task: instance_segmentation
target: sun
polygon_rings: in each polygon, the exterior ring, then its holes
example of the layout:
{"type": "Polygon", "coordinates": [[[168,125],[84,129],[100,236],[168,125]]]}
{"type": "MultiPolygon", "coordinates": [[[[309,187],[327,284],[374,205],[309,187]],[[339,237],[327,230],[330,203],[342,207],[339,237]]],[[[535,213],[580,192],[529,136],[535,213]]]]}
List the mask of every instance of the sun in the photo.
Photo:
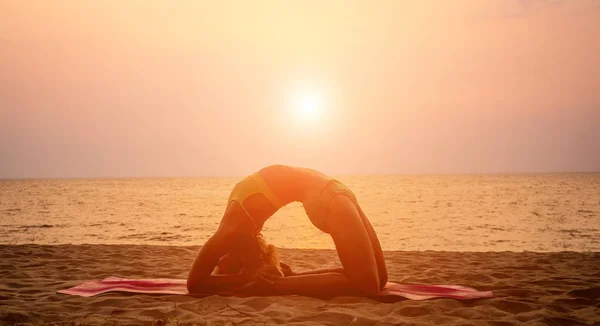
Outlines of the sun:
{"type": "Polygon", "coordinates": [[[299,103],[296,109],[298,118],[309,120],[318,120],[322,112],[322,101],[317,94],[305,94],[298,99],[299,103]]]}
{"type": "Polygon", "coordinates": [[[315,90],[302,90],[304,91],[294,93],[291,100],[291,112],[295,121],[301,123],[315,123],[320,122],[323,118],[323,107],[324,103],[322,93],[315,90]]]}

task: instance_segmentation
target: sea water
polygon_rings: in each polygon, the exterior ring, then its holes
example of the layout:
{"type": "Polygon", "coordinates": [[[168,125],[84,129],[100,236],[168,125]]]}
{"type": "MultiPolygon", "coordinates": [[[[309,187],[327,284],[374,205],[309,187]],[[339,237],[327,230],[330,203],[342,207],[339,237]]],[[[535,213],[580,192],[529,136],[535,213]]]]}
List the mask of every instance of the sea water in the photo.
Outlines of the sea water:
{"type": "MultiPolygon", "coordinates": [[[[600,251],[600,173],[546,174],[347,176],[337,177],[353,190],[376,231],[384,250],[506,251],[600,251]]],[[[140,244],[163,245],[202,245],[216,229],[224,212],[229,192],[240,178],[149,178],[145,179],[82,179],[0,180],[0,244],[36,243],[41,244],[140,244]]],[[[334,248],[333,240],[310,223],[300,203],[292,203],[279,211],[267,221],[263,230],[264,238],[279,247],[292,248],[334,248]]]]}

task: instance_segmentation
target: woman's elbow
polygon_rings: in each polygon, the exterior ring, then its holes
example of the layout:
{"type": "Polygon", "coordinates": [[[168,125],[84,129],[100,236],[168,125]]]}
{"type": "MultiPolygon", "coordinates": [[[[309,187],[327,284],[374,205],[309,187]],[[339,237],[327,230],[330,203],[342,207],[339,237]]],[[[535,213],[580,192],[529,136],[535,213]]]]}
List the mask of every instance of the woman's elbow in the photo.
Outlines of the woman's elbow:
{"type": "Polygon", "coordinates": [[[187,289],[189,294],[197,294],[202,292],[200,290],[202,286],[200,280],[196,280],[188,278],[187,281],[187,289]]]}
{"type": "Polygon", "coordinates": [[[192,279],[188,278],[186,283],[187,283],[188,294],[212,294],[217,293],[220,289],[219,287],[211,283],[209,279],[205,278],[196,279],[192,279]]]}

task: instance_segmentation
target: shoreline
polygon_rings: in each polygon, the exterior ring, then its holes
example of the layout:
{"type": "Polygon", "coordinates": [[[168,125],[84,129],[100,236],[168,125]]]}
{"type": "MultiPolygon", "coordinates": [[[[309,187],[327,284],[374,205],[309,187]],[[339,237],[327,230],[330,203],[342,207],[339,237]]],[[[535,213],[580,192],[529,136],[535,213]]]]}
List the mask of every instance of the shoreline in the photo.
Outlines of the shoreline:
{"type": "MultiPolygon", "coordinates": [[[[83,282],[113,276],[132,278],[184,278],[200,246],[90,244],[84,245],[0,245],[0,324],[37,325],[47,323],[86,325],[194,325],[257,324],[309,324],[346,325],[350,324],[411,325],[445,324],[452,325],[507,325],[528,324],[587,325],[600,323],[600,252],[457,252],[435,251],[384,251],[390,281],[408,284],[451,284],[468,286],[482,291],[493,290],[495,298],[472,300],[437,299],[420,301],[402,300],[384,303],[361,297],[337,297],[326,300],[301,296],[250,297],[246,298],[214,296],[202,297],[113,293],[87,298],[59,294],[55,292],[83,282]]],[[[297,271],[340,266],[334,249],[280,249],[281,259],[297,271]]]]}

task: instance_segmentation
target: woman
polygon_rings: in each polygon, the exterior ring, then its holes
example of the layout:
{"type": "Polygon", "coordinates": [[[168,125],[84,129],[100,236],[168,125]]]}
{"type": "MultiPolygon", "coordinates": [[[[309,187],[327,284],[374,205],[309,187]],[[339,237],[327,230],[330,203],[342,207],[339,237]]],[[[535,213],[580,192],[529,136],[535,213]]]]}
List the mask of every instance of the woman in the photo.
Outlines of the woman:
{"type": "Polygon", "coordinates": [[[238,182],[231,193],[225,213],[217,230],[200,250],[191,268],[187,282],[189,293],[223,292],[241,288],[269,294],[292,294],[313,293],[323,289],[330,291],[355,289],[366,294],[376,294],[387,282],[387,270],[379,241],[374,230],[350,189],[338,181],[312,169],[280,165],[270,165],[238,182]],[[268,252],[265,242],[260,243],[260,232],[266,220],[282,207],[294,201],[301,202],[311,222],[322,231],[332,236],[342,267],[335,269],[313,271],[283,278],[279,263],[264,264],[265,256],[259,252],[268,252]],[[230,269],[238,273],[219,274],[215,268],[219,269],[227,262],[239,265],[230,269]],[[250,247],[259,249],[252,254],[246,253],[250,247]],[[238,272],[245,268],[247,272],[238,272]]]}

